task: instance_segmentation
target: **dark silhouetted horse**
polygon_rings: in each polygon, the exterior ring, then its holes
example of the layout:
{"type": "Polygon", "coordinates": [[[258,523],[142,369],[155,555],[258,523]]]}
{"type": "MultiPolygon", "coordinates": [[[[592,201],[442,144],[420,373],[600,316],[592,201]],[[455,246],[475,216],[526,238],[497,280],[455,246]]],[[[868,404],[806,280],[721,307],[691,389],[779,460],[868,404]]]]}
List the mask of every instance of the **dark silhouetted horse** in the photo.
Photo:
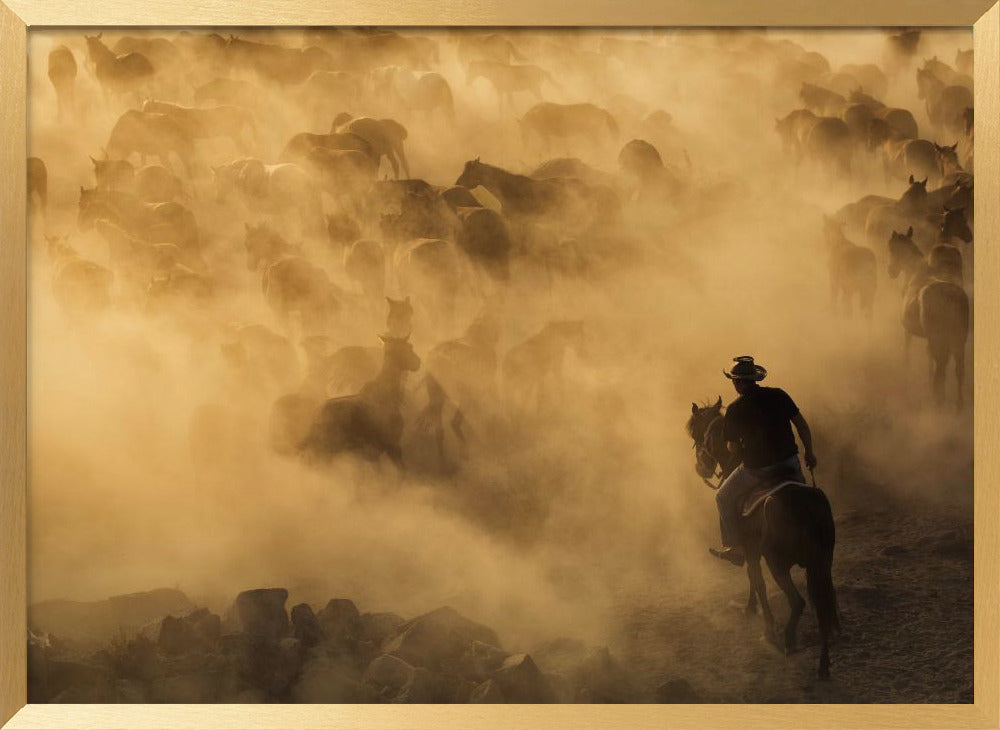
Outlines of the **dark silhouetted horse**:
{"type": "Polygon", "coordinates": [[[402,408],[406,373],[416,371],[420,366],[420,361],[407,338],[382,337],[384,352],[382,368],[376,377],[364,385],[358,394],[326,400],[300,447],[309,457],[327,459],[344,452],[353,452],[375,462],[383,454],[389,457],[399,468],[404,469],[400,442],[403,429],[402,408]]]}
{"type": "Polygon", "coordinates": [[[960,411],[964,405],[965,348],[970,326],[970,309],[968,296],[960,284],[940,278],[940,271],[935,271],[914,242],[912,226],[904,235],[893,230],[889,243],[889,256],[888,273],[891,278],[904,277],[902,322],[905,334],[905,348],[908,357],[910,339],[915,336],[926,338],[932,366],[931,383],[935,400],[940,404],[944,401],[946,368],[950,360],[954,359],[957,384],[957,406],[960,411]]]}
{"type": "MultiPolygon", "coordinates": [[[[769,640],[777,644],[778,629],[769,605],[760,560],[764,557],[775,581],[785,594],[790,605],[790,616],[784,628],[783,647],[787,654],[796,650],[796,631],[805,603],[791,579],[790,570],[795,565],[805,567],[808,593],[817,617],[821,641],[821,651],[818,672],[820,678],[829,678],[829,644],[832,633],[840,630],[836,595],[832,579],[832,569],[835,541],[835,526],[829,502],[825,494],[818,488],[792,483],[772,492],[748,515],[739,521],[739,539],[746,555],[750,592],[746,610],[748,614],[754,613],[759,599],[769,640]]],[[[722,433],[723,419],[721,397],[714,405],[700,407],[692,402],[692,414],[687,423],[687,431],[694,441],[696,453],[696,470],[704,479],[720,468],[722,480],[737,467],[739,461],[729,450],[722,433]]]]}

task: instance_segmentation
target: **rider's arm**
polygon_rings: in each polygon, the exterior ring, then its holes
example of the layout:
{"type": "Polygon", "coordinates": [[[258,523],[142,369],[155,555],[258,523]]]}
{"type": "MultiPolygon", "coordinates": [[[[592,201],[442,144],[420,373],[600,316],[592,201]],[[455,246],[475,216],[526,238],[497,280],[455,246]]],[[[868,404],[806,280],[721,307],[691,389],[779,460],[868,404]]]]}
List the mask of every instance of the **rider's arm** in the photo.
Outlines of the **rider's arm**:
{"type": "Polygon", "coordinates": [[[814,468],[816,465],[816,458],[813,450],[811,432],[807,423],[801,413],[797,413],[791,420],[795,426],[804,447],[806,464],[808,468],[814,468]]]}

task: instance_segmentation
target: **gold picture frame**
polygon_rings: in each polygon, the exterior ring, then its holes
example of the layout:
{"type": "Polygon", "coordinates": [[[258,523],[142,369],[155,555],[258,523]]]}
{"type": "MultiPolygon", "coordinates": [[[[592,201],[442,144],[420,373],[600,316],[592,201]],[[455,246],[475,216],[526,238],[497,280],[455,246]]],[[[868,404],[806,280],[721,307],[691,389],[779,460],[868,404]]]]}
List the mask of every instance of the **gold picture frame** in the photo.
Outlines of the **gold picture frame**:
{"type": "Polygon", "coordinates": [[[4,0],[0,5],[0,156],[0,387],[0,675],[0,727],[18,730],[32,728],[333,727],[340,728],[579,727],[598,728],[685,727],[802,728],[1000,728],[1000,564],[997,545],[1000,540],[1000,413],[994,397],[1000,384],[1000,364],[990,346],[1000,340],[1000,296],[981,296],[976,306],[974,341],[979,344],[975,356],[975,703],[970,705],[703,705],[561,706],[157,705],[26,705],[26,375],[26,95],[28,30],[42,26],[93,25],[594,25],[731,26],[930,25],[973,26],[975,55],[975,98],[980,124],[975,283],[980,292],[1000,292],[1000,62],[1000,5],[991,0],[878,0],[838,0],[834,3],[803,3],[798,0],[630,0],[616,4],[598,0],[546,4],[522,0],[425,0],[403,4],[382,0],[361,3],[350,0],[253,0],[162,0],[152,4],[139,0],[4,0]]]}

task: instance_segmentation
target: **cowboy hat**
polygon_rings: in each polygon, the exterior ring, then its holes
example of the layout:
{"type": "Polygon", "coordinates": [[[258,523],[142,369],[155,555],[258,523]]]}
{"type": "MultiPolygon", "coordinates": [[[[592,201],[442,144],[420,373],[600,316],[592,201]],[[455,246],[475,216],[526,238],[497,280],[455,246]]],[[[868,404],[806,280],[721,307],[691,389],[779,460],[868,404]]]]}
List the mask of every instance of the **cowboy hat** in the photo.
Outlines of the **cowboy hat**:
{"type": "Polygon", "coordinates": [[[732,380],[740,380],[761,381],[766,377],[767,373],[766,369],[759,365],[755,364],[752,356],[739,356],[734,359],[734,364],[729,371],[723,371],[724,376],[732,380]]]}

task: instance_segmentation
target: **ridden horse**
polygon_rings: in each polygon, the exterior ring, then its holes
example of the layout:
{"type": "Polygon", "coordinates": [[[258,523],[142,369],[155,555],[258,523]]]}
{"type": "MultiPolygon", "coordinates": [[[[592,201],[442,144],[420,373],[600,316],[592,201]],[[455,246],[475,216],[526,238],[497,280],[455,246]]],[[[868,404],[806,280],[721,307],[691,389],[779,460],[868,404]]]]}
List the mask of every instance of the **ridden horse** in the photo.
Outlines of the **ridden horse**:
{"type": "MultiPolygon", "coordinates": [[[[746,556],[750,591],[745,613],[755,613],[758,599],[762,610],[768,639],[776,644],[778,628],[769,605],[760,560],[764,558],[775,581],[785,594],[790,605],[790,615],[784,629],[783,648],[787,655],[796,649],[797,624],[806,605],[791,579],[790,570],[795,564],[805,568],[809,596],[818,620],[821,642],[818,676],[827,679],[830,674],[829,645],[831,634],[840,629],[836,595],[832,579],[832,569],[835,541],[835,527],[829,500],[819,488],[788,482],[778,490],[769,492],[739,523],[738,536],[746,556]]],[[[714,405],[700,407],[692,402],[692,414],[687,423],[687,431],[694,441],[696,453],[696,470],[705,480],[719,469],[723,480],[737,467],[739,461],[729,450],[722,434],[723,417],[721,397],[714,405]]]]}
{"type": "Polygon", "coordinates": [[[910,339],[915,336],[926,338],[932,367],[931,376],[932,393],[939,404],[944,400],[946,370],[949,360],[954,359],[957,384],[957,406],[960,411],[964,405],[963,391],[965,368],[965,349],[970,323],[970,308],[968,296],[961,285],[941,278],[913,241],[912,226],[904,235],[893,230],[889,243],[888,275],[894,279],[902,274],[904,279],[902,324],[905,332],[905,353],[908,357],[910,339]]]}
{"type": "Polygon", "coordinates": [[[369,460],[376,461],[383,454],[389,457],[400,470],[404,469],[400,444],[403,428],[402,408],[404,396],[404,381],[407,373],[418,370],[421,362],[408,339],[380,336],[384,346],[383,363],[378,375],[362,387],[359,393],[327,400],[320,409],[306,437],[300,445],[300,450],[311,458],[328,459],[345,451],[358,452],[369,460]]]}

